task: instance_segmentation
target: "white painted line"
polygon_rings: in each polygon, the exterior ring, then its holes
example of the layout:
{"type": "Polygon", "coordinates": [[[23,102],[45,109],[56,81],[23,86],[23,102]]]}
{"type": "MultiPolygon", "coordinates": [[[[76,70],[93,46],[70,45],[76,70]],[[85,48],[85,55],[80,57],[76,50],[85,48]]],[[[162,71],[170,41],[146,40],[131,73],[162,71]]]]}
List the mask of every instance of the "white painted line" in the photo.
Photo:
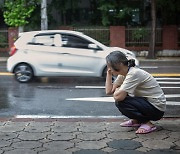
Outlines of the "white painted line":
{"type": "Polygon", "coordinates": [[[17,115],[13,117],[18,118],[43,118],[41,119],[46,118],[50,118],[50,116],[48,115],[17,115]]]}
{"type": "Polygon", "coordinates": [[[65,100],[72,101],[91,101],[94,102],[92,101],[99,102],[114,102],[114,98],[112,97],[89,97],[87,98],[68,98],[65,100]]]}
{"type": "Polygon", "coordinates": [[[103,118],[110,119],[124,118],[124,117],[123,115],[119,116],[64,116],[50,115],[16,115],[15,118],[27,118],[38,119],[42,118],[41,119],[49,118],[56,119],[73,119],[75,118],[77,119],[90,118],[88,119],[92,118],[90,119],[97,118],[101,118],[99,119],[103,118]]]}
{"type": "Polygon", "coordinates": [[[151,73],[152,76],[157,77],[176,77],[180,76],[180,74],[178,73],[159,73],[161,74],[155,73],[151,73]]]}
{"type": "Polygon", "coordinates": [[[160,84],[180,84],[180,82],[157,82],[160,84]]]}
{"type": "Polygon", "coordinates": [[[158,68],[158,66],[143,66],[139,68],[144,69],[150,68],[151,69],[158,68]]]}
{"type": "Polygon", "coordinates": [[[76,88],[79,89],[77,88],[82,89],[104,89],[106,87],[104,86],[75,86],[75,88],[76,88]]]}
{"type": "Polygon", "coordinates": [[[112,119],[117,118],[124,118],[124,116],[122,115],[120,116],[52,116],[52,118],[79,118],[77,119],[86,118],[114,118],[112,119]]]}
{"type": "Polygon", "coordinates": [[[166,104],[169,105],[180,105],[180,102],[167,101],[166,104]]]}
{"type": "Polygon", "coordinates": [[[168,94],[164,96],[167,98],[180,98],[180,94],[168,94]]]}
{"type": "Polygon", "coordinates": [[[180,87],[160,87],[163,89],[180,89],[180,87]]]}
{"type": "MultiPolygon", "coordinates": [[[[105,86],[75,86],[76,89],[105,89],[105,86]]],[[[160,87],[163,89],[179,89],[180,87],[160,87]]]]}
{"type": "Polygon", "coordinates": [[[154,78],[157,80],[180,80],[180,78],[154,78]]]}
{"type": "MultiPolygon", "coordinates": [[[[105,102],[114,103],[115,101],[113,97],[90,97],[86,98],[68,98],[65,100],[70,101],[83,101],[98,102],[105,102]]],[[[166,98],[180,98],[180,94],[168,94],[170,95],[165,95],[166,98]]],[[[177,104],[180,105],[180,102],[175,102],[173,105],[177,104]]],[[[169,102],[172,104],[172,101],[166,101],[169,102]]]]}

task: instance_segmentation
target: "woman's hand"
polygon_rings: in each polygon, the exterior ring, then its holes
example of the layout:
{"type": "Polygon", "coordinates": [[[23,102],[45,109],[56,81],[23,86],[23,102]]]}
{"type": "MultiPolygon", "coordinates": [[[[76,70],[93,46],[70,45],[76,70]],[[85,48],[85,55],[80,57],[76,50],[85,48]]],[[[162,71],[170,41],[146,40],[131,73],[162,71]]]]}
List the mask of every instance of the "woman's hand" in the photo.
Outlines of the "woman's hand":
{"type": "Polygon", "coordinates": [[[112,75],[112,72],[110,68],[107,68],[107,73],[108,75],[112,75]]]}
{"type": "Polygon", "coordinates": [[[115,90],[118,86],[117,85],[112,83],[112,79],[113,73],[111,69],[109,68],[107,68],[106,85],[105,83],[106,90],[106,94],[109,95],[113,94],[115,91],[115,90]]]}

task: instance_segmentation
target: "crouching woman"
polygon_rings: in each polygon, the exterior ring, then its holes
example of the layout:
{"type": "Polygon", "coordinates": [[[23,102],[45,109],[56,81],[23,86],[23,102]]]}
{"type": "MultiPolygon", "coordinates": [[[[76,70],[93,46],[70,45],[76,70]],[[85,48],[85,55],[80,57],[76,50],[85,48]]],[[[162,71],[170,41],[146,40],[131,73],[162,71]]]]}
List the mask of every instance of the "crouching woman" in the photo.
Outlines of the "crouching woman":
{"type": "Polygon", "coordinates": [[[107,65],[106,88],[106,94],[109,95],[113,94],[115,101],[116,106],[123,115],[127,116],[130,120],[124,122],[120,124],[123,127],[139,127],[136,132],[138,134],[144,134],[149,133],[156,130],[156,126],[150,121],[155,121],[159,120],[163,117],[166,106],[166,99],[162,90],[157,82],[152,75],[145,71],[135,66],[135,60],[128,60],[122,52],[118,51],[114,51],[109,54],[106,58],[107,65]],[[117,76],[116,80],[112,84],[112,75],[117,76]]]}

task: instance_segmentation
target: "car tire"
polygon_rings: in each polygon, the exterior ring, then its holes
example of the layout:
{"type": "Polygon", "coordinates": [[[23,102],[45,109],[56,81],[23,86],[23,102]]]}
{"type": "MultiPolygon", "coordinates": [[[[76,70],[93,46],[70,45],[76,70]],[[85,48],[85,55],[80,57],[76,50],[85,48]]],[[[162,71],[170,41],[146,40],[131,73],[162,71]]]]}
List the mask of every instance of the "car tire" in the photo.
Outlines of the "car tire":
{"type": "Polygon", "coordinates": [[[33,71],[30,65],[23,63],[18,65],[17,65],[14,70],[15,79],[19,82],[22,83],[26,83],[32,80],[32,79],[34,75],[33,71]]]}
{"type": "Polygon", "coordinates": [[[102,75],[102,76],[105,81],[107,73],[107,68],[106,66],[103,70],[102,75]]]}

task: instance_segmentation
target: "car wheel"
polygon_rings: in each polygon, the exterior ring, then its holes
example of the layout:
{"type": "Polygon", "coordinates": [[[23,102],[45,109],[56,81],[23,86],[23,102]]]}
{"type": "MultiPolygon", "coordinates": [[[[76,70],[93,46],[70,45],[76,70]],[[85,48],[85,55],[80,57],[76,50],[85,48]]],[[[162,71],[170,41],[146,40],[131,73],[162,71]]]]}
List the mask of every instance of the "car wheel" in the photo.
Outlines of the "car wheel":
{"type": "Polygon", "coordinates": [[[103,70],[102,75],[103,78],[106,79],[107,72],[107,68],[106,66],[103,70]]]}
{"type": "Polygon", "coordinates": [[[33,71],[31,67],[27,64],[20,64],[16,66],[14,70],[14,72],[16,80],[22,83],[25,83],[30,81],[31,79],[32,81],[33,75],[33,71]]]}

